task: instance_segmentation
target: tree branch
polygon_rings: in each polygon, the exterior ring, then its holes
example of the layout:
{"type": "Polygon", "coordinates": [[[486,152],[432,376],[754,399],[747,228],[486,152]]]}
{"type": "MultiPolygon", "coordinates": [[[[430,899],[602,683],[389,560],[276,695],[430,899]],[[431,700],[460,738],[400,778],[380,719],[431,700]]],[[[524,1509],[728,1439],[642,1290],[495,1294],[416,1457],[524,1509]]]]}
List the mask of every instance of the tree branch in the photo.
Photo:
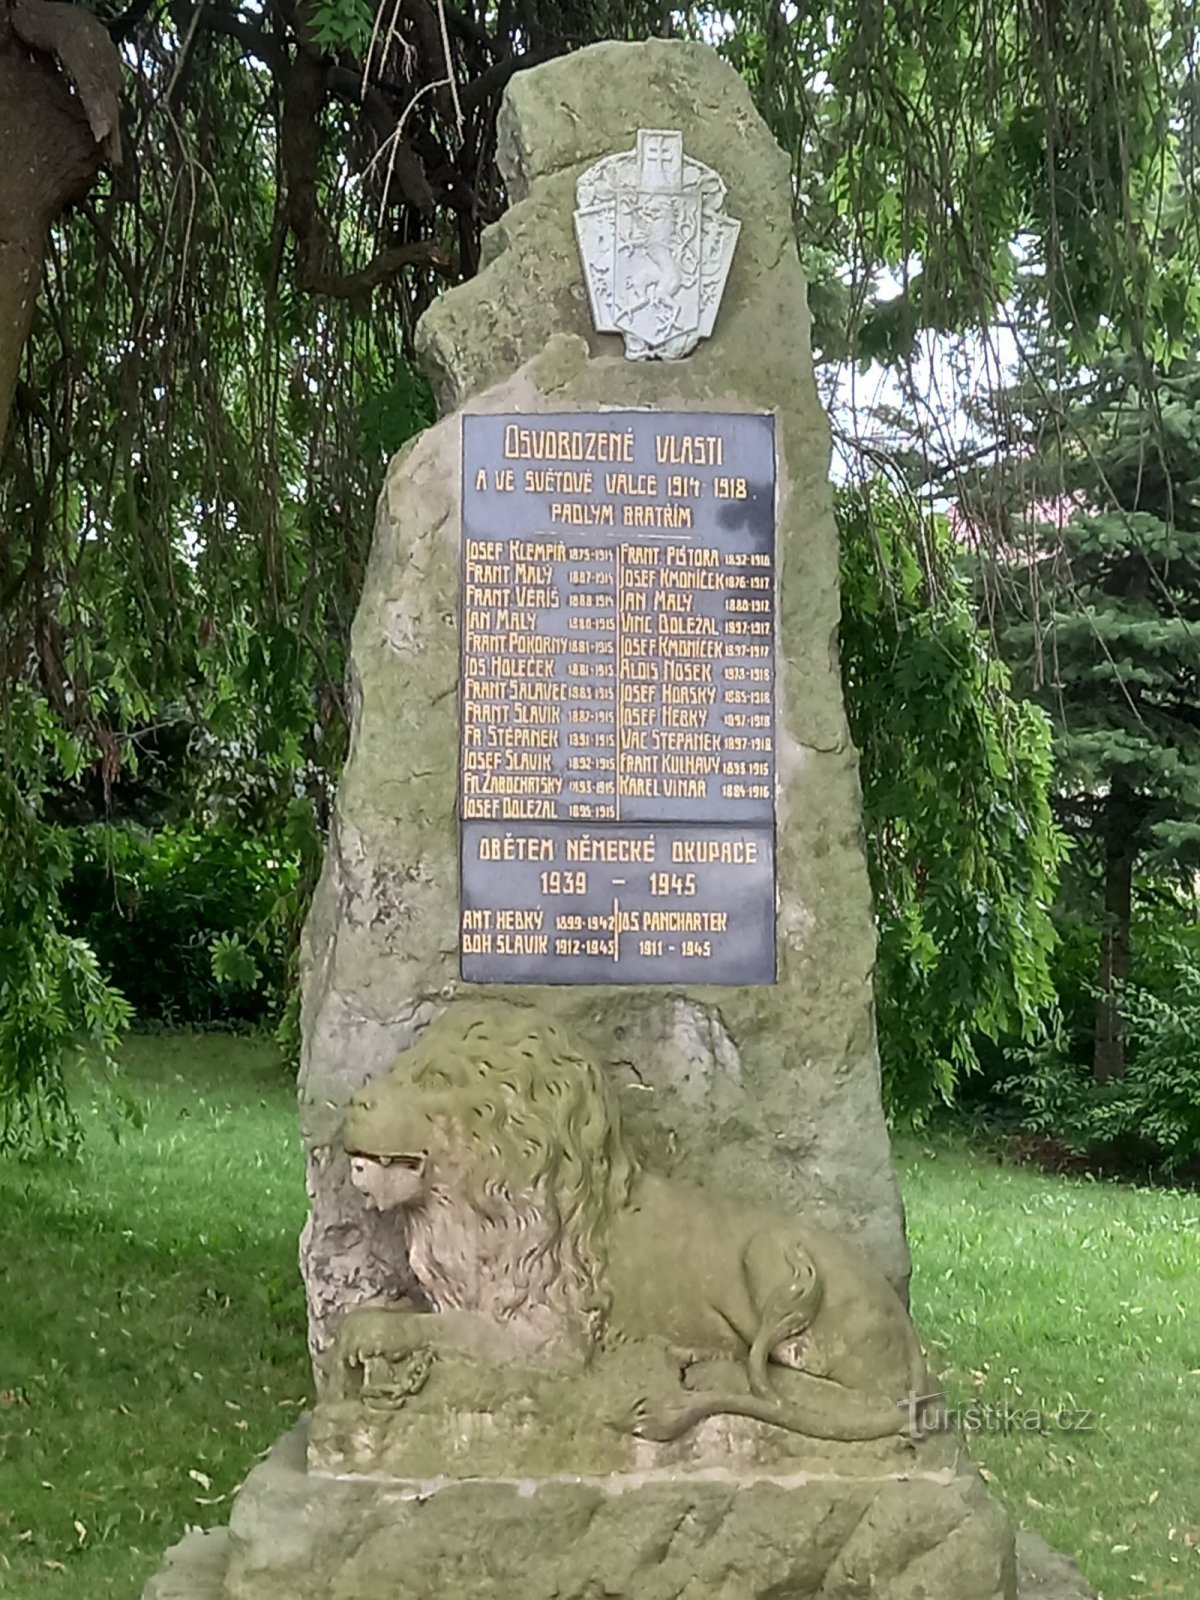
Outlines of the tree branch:
{"type": "Polygon", "coordinates": [[[528,52],[521,56],[510,56],[496,62],[477,76],[460,91],[460,101],[464,112],[475,109],[493,95],[500,93],[517,73],[539,65],[554,58],[554,51],[528,52]]]}
{"type": "Polygon", "coordinates": [[[109,35],[97,18],[81,7],[58,0],[10,0],[11,25],[16,36],[32,50],[57,57],[76,90],[95,141],[102,149],[107,160],[116,166],[121,160],[119,116],[122,81],[120,61],[109,35]]]}
{"type": "Polygon", "coordinates": [[[135,0],[125,11],[108,23],[107,28],[110,39],[118,45],[126,40],[154,8],[159,0],[135,0]]]}
{"type": "Polygon", "coordinates": [[[240,13],[218,9],[210,4],[198,7],[187,4],[176,4],[171,11],[178,25],[186,32],[199,12],[199,26],[210,32],[229,37],[239,43],[247,53],[260,61],[276,75],[280,74],[287,64],[286,53],[276,38],[246,20],[240,13]]]}
{"type": "Polygon", "coordinates": [[[302,288],[313,293],[339,298],[354,298],[367,295],[409,266],[422,265],[431,267],[446,276],[456,276],[456,265],[451,256],[430,240],[388,247],[378,252],[366,266],[354,272],[333,274],[299,271],[297,280],[302,288]]]}
{"type": "Polygon", "coordinates": [[[319,206],[318,177],[322,136],[320,115],[326,93],[326,64],[318,54],[301,48],[280,74],[283,105],[280,126],[280,153],[286,184],[285,216],[297,246],[297,286],[308,292],[340,298],[362,298],[410,265],[423,264],[452,274],[456,266],[450,257],[431,240],[390,246],[379,251],[365,267],[348,273],[343,268],[341,249],[319,206]]]}
{"type": "MultiPolygon", "coordinates": [[[[436,197],[421,160],[406,137],[394,138],[399,118],[383,85],[369,85],[364,95],[362,73],[341,65],[333,65],[327,68],[326,82],[331,92],[348,105],[358,110],[373,129],[378,147],[393,139],[393,150],[389,153],[388,176],[397,183],[406,203],[423,214],[431,214],[436,208],[436,197]]],[[[403,92],[393,88],[390,92],[400,96],[403,92]]]]}

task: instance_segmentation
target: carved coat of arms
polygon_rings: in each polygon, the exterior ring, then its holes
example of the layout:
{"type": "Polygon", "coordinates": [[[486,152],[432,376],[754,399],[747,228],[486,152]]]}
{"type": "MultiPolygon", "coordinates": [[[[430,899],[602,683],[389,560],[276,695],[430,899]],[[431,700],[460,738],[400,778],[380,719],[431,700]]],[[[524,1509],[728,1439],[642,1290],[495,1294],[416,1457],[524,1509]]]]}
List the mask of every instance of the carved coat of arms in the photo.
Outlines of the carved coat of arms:
{"type": "Polygon", "coordinates": [[[727,187],[714,170],[684,155],[679,131],[643,130],[638,131],[636,149],[600,160],[578,179],[575,224],[596,330],[623,334],[628,359],[679,359],[712,333],[741,223],[721,213],[727,187]]]}

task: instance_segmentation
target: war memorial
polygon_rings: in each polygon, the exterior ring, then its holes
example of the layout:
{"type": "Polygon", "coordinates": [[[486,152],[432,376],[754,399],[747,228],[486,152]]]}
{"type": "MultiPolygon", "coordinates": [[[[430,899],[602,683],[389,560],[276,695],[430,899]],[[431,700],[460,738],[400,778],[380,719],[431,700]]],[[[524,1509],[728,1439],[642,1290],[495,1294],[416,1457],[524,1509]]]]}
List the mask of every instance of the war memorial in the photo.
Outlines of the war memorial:
{"type": "Polygon", "coordinates": [[[788,168],[735,73],[703,46],[600,45],[514,77],[500,115],[500,157],[511,208],[485,238],[484,270],[430,307],[417,336],[441,418],[395,457],[386,480],[353,645],[354,731],[323,874],[306,931],[301,1116],[311,1209],[301,1246],[318,1404],[244,1483],[227,1529],[187,1536],[146,1590],[146,1600],[1021,1600],[1086,1594],[1057,1557],[1023,1546],[953,1434],[937,1426],[936,1386],[906,1309],[909,1257],[881,1105],[872,1003],[873,931],[855,756],[846,727],[837,662],[838,590],[827,427],[814,384],[788,168]]]}

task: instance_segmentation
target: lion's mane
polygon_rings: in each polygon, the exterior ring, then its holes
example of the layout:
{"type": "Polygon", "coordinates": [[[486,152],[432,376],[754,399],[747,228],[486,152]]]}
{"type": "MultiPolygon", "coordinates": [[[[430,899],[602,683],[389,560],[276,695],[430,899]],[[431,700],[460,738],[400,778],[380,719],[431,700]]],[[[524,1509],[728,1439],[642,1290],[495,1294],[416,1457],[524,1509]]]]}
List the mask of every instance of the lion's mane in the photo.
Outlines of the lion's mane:
{"type": "Polygon", "coordinates": [[[564,1335],[591,1346],[600,1337],[608,1307],[604,1242],[611,1217],[627,1203],[637,1166],[623,1139],[616,1097],[601,1068],[574,1050],[565,1036],[529,1006],[495,1002],[452,1010],[431,1027],[392,1069],[404,1089],[442,1109],[445,1147],[433,1162],[433,1184],[427,1203],[409,1218],[409,1247],[413,1268],[438,1310],[468,1309],[526,1322],[549,1338],[564,1335]]]}

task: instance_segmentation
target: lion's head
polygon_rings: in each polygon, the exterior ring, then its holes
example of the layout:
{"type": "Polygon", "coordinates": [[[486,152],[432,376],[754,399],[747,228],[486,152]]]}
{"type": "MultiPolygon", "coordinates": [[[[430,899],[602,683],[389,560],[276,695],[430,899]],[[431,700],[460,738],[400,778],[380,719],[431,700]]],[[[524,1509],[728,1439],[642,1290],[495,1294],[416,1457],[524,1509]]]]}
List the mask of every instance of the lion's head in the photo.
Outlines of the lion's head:
{"type": "Polygon", "coordinates": [[[503,1320],[526,1322],[536,1341],[593,1342],[606,1312],[604,1241],[608,1220],[626,1202],[636,1169],[623,1141],[615,1096],[602,1071],[531,1007],[495,1002],[450,1008],[391,1069],[352,1099],[341,1130],[354,1181],[370,1205],[406,1212],[411,1267],[437,1310],[467,1309],[503,1320]]]}

